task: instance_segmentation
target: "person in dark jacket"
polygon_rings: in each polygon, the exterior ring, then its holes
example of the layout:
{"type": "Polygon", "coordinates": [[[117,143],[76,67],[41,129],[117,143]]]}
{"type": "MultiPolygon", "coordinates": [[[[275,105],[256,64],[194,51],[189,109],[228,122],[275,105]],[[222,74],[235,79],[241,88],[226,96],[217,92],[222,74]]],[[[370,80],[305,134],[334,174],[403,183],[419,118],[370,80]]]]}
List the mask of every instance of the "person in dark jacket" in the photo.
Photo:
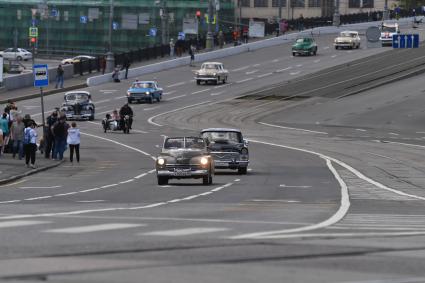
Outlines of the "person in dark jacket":
{"type": "Polygon", "coordinates": [[[119,112],[121,124],[122,129],[124,126],[124,118],[127,114],[129,117],[129,126],[130,130],[132,128],[133,116],[133,111],[131,107],[126,102],[121,108],[119,112]]]}
{"type": "Polygon", "coordinates": [[[62,87],[63,89],[64,79],[64,70],[62,66],[63,65],[59,65],[57,69],[56,80],[56,84],[55,88],[57,89],[59,85],[61,89],[62,87]]]}
{"type": "Polygon", "coordinates": [[[126,54],[124,57],[123,68],[121,69],[125,69],[125,79],[129,78],[128,77],[128,71],[131,64],[130,63],[130,59],[128,55],[126,54]]]}
{"type": "Polygon", "coordinates": [[[52,126],[56,123],[58,119],[58,115],[57,111],[53,111],[47,118],[46,120],[47,126],[46,124],[45,141],[45,158],[49,158],[54,155],[53,154],[54,144],[55,139],[51,129],[52,129],[52,126]]]}
{"type": "Polygon", "coordinates": [[[65,118],[61,117],[60,117],[58,121],[53,125],[52,130],[55,140],[55,142],[53,154],[53,159],[56,160],[63,160],[63,154],[66,148],[67,137],[69,125],[66,122],[65,118]]]}

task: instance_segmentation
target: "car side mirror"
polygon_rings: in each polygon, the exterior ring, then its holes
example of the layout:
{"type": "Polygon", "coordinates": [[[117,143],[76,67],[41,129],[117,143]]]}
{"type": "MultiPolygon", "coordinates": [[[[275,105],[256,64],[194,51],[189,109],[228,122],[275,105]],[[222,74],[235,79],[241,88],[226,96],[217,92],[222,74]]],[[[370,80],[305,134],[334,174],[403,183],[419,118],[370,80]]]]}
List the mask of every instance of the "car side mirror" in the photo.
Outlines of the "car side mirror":
{"type": "Polygon", "coordinates": [[[246,141],[244,138],[243,142],[245,146],[248,146],[249,143],[247,139],[246,141]]]}

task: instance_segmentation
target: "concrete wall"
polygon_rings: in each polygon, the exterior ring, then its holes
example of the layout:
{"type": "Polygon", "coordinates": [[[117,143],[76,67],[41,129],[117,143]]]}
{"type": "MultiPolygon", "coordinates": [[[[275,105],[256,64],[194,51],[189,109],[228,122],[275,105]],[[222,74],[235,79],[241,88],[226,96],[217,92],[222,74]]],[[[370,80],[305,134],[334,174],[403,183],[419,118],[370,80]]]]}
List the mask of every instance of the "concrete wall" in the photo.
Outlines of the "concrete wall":
{"type": "MultiPolygon", "coordinates": [[[[26,87],[35,85],[34,84],[34,78],[33,73],[26,73],[24,74],[20,74],[13,76],[7,77],[3,79],[3,84],[6,90],[11,90],[26,87]]],[[[65,79],[73,77],[73,65],[63,65],[64,69],[64,77],[65,79]]],[[[55,83],[56,77],[56,70],[57,66],[55,67],[49,68],[49,84],[51,83],[55,83]]]]}

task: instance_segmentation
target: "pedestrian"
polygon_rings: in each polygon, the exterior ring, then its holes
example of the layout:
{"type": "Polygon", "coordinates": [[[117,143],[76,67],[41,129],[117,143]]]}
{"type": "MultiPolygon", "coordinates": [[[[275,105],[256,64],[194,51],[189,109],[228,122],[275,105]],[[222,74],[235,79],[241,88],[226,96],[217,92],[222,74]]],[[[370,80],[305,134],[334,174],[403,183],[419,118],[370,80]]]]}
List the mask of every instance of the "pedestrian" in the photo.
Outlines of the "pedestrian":
{"type": "Polygon", "coordinates": [[[243,34],[242,32],[244,43],[247,44],[249,39],[249,32],[248,27],[243,27],[243,34]]]}
{"type": "Polygon", "coordinates": [[[46,122],[46,129],[44,145],[45,146],[44,155],[45,153],[45,158],[49,159],[53,156],[54,142],[55,141],[54,136],[52,132],[52,128],[55,123],[57,122],[58,118],[58,111],[54,111],[47,117],[46,122]]]}
{"type": "Polygon", "coordinates": [[[3,146],[3,132],[1,128],[0,129],[0,158],[2,154],[1,154],[3,146]]]}
{"type": "Polygon", "coordinates": [[[223,49],[224,43],[224,36],[222,31],[220,29],[218,36],[218,44],[221,50],[222,47],[223,49]]]}
{"type": "Polygon", "coordinates": [[[128,55],[129,54],[125,54],[123,64],[122,70],[125,69],[125,79],[128,79],[128,71],[131,64],[130,63],[130,59],[128,55]]]}
{"type": "Polygon", "coordinates": [[[35,162],[37,146],[37,133],[35,129],[36,125],[35,124],[30,122],[28,126],[28,127],[25,128],[24,135],[24,145],[25,157],[26,167],[30,167],[34,169],[35,167],[35,162]],[[29,164],[30,162],[31,160],[31,165],[29,164]]]}
{"type": "Polygon", "coordinates": [[[59,85],[61,89],[62,87],[63,89],[64,79],[64,70],[61,64],[60,63],[57,69],[56,76],[56,84],[55,88],[57,89],[59,85]]]}
{"type": "Polygon", "coordinates": [[[18,153],[18,157],[20,161],[23,157],[24,155],[23,145],[24,135],[25,126],[23,122],[22,123],[22,118],[21,116],[17,116],[15,121],[13,122],[10,130],[11,132],[11,138],[13,142],[13,158],[15,158],[16,154],[17,153],[18,153]]]}
{"type": "Polygon", "coordinates": [[[194,45],[190,45],[189,49],[190,61],[190,66],[195,66],[193,65],[195,58],[195,53],[196,49],[195,49],[194,45]]]}
{"type": "Polygon", "coordinates": [[[174,58],[175,50],[175,44],[173,38],[171,38],[170,41],[169,45],[170,51],[170,57],[173,58],[174,58]]]}
{"type": "Polygon", "coordinates": [[[100,67],[103,75],[104,73],[105,75],[106,65],[106,60],[105,56],[102,56],[100,60],[100,67]]]}
{"type": "Polygon", "coordinates": [[[66,122],[65,118],[61,117],[60,117],[58,121],[53,125],[52,131],[55,139],[54,143],[53,158],[55,160],[63,160],[63,155],[66,148],[67,135],[69,126],[66,122]]]}
{"type": "Polygon", "coordinates": [[[112,74],[112,78],[114,82],[118,83],[120,82],[119,75],[119,69],[117,68],[115,68],[112,74]]]}
{"type": "Polygon", "coordinates": [[[302,13],[301,13],[298,19],[298,29],[299,31],[303,31],[304,29],[304,18],[302,13]]]}
{"type": "Polygon", "coordinates": [[[28,127],[30,123],[32,123],[37,126],[37,125],[33,119],[31,118],[30,114],[25,114],[24,119],[22,120],[24,124],[25,128],[27,128],[28,127]]]}
{"type": "Polygon", "coordinates": [[[3,145],[1,149],[1,153],[4,153],[5,148],[8,144],[9,140],[9,122],[8,115],[5,111],[0,119],[0,128],[2,131],[3,145]]]}
{"type": "Polygon", "coordinates": [[[74,151],[75,149],[76,159],[78,164],[80,160],[80,150],[79,152],[80,146],[80,131],[77,127],[76,122],[72,122],[71,126],[68,130],[67,142],[69,146],[70,152],[70,160],[71,164],[73,163],[73,159],[74,151]]]}

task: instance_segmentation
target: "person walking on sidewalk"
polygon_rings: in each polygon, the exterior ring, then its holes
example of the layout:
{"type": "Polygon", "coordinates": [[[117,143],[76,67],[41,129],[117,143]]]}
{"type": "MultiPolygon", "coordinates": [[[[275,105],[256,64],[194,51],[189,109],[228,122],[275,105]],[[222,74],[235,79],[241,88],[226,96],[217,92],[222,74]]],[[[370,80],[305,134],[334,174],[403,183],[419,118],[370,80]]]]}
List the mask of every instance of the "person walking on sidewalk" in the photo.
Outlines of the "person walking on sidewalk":
{"type": "Polygon", "coordinates": [[[66,148],[67,135],[69,126],[66,122],[64,117],[60,117],[58,121],[53,125],[53,133],[55,140],[55,142],[53,154],[53,159],[56,160],[63,160],[63,155],[66,148]]]}
{"type": "Polygon", "coordinates": [[[55,123],[56,123],[58,119],[58,115],[57,111],[53,111],[47,118],[46,121],[47,125],[46,125],[45,144],[45,148],[44,155],[45,153],[45,158],[49,159],[53,155],[54,143],[54,136],[52,132],[52,128],[55,123]]]}
{"type": "Polygon", "coordinates": [[[24,135],[24,142],[25,158],[26,166],[34,169],[35,168],[35,164],[37,145],[37,133],[35,129],[36,125],[33,123],[29,123],[29,127],[25,128],[24,135]],[[31,160],[31,165],[29,164],[30,162],[31,160]]]}
{"type": "Polygon", "coordinates": [[[173,38],[171,38],[170,41],[169,45],[170,51],[170,58],[174,58],[175,50],[175,44],[173,38]]]}
{"type": "Polygon", "coordinates": [[[190,66],[194,66],[194,63],[193,65],[195,58],[195,50],[196,50],[194,46],[192,45],[191,44],[189,48],[190,62],[190,66]]]}
{"type": "Polygon", "coordinates": [[[15,158],[16,154],[17,153],[18,153],[18,157],[20,161],[24,156],[23,144],[24,136],[25,125],[22,121],[22,117],[21,116],[17,116],[15,121],[12,123],[11,130],[11,136],[13,143],[13,158],[15,158]]]}
{"type": "Polygon", "coordinates": [[[130,59],[128,55],[129,54],[125,54],[124,58],[123,67],[122,69],[125,69],[125,79],[129,78],[128,77],[128,71],[131,64],[130,63],[130,59]]]}
{"type": "Polygon", "coordinates": [[[76,159],[78,164],[80,160],[80,150],[79,152],[80,144],[80,131],[77,127],[76,122],[72,122],[71,126],[68,130],[67,142],[69,146],[70,150],[70,160],[71,164],[73,163],[73,159],[74,151],[75,149],[76,159]]]}
{"type": "Polygon", "coordinates": [[[1,149],[1,153],[4,153],[5,148],[8,144],[9,138],[9,132],[10,134],[9,127],[9,122],[8,115],[5,111],[0,119],[0,128],[2,131],[3,145],[1,149]]]}
{"type": "Polygon", "coordinates": [[[63,88],[64,80],[64,70],[61,64],[60,63],[57,69],[56,80],[56,84],[55,88],[57,89],[60,84],[60,88],[63,88]]]}

